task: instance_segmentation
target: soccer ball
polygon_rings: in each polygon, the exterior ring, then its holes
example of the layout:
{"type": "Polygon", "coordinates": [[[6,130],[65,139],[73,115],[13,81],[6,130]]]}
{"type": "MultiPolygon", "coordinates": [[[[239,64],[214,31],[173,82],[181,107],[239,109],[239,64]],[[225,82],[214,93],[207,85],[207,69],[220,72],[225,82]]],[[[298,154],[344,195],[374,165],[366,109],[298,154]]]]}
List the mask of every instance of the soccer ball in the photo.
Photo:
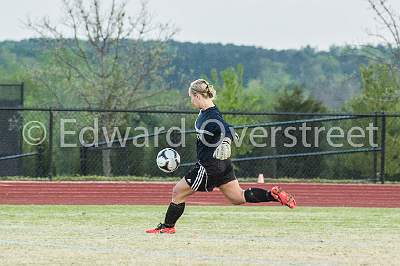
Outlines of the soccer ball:
{"type": "Polygon", "coordinates": [[[169,148],[165,148],[158,153],[156,161],[157,165],[162,172],[170,173],[176,170],[178,167],[180,163],[180,155],[173,149],[169,148]]]}

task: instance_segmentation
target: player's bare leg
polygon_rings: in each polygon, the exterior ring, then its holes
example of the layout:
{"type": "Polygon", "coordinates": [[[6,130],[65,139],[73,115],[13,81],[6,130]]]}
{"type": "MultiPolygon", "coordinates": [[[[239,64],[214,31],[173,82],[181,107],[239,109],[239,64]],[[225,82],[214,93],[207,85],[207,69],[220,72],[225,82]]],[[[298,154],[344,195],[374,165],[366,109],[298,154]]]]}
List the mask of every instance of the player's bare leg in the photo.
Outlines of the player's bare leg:
{"type": "Polygon", "coordinates": [[[220,190],[224,195],[232,204],[237,205],[244,204],[246,201],[244,195],[244,191],[240,186],[238,182],[238,180],[234,180],[220,186],[219,187],[220,190]]]}
{"type": "Polygon", "coordinates": [[[275,201],[279,202],[283,205],[285,205],[291,208],[295,208],[296,204],[294,197],[290,194],[284,191],[278,186],[274,186],[270,191],[259,188],[250,188],[243,190],[240,186],[237,180],[233,180],[219,187],[220,190],[225,196],[232,204],[239,205],[247,202],[252,203],[275,201]]]}
{"type": "Polygon", "coordinates": [[[160,223],[156,228],[152,229],[146,230],[147,233],[166,233],[171,234],[175,233],[175,224],[176,222],[184,212],[186,198],[195,192],[191,188],[187,183],[183,177],[174,187],[172,193],[172,200],[167,210],[165,217],[164,223],[160,223]]]}
{"type": "Polygon", "coordinates": [[[184,178],[182,178],[174,187],[172,193],[172,202],[176,204],[179,204],[185,202],[187,197],[193,194],[194,192],[188,184],[184,178]]]}

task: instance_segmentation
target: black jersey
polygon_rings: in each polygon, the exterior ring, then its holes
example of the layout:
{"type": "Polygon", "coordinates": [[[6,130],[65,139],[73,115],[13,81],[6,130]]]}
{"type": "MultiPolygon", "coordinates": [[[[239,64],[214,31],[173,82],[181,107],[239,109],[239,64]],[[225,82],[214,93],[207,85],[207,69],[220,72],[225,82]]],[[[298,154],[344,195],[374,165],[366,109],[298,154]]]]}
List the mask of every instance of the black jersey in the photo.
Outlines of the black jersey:
{"type": "Polygon", "coordinates": [[[197,135],[197,158],[200,162],[207,161],[213,158],[213,154],[218,144],[222,141],[223,137],[228,137],[232,140],[234,135],[233,128],[229,124],[225,122],[222,115],[216,106],[214,106],[205,110],[201,110],[196,120],[195,124],[195,128],[197,135]]]}

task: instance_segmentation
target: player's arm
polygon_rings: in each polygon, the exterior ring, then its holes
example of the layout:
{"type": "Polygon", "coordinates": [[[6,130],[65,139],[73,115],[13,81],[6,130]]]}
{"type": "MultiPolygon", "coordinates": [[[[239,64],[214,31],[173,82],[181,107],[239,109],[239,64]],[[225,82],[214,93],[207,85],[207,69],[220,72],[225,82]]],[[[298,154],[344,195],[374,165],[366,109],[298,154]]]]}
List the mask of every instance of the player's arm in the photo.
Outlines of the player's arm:
{"type": "Polygon", "coordinates": [[[211,118],[216,121],[209,123],[208,128],[206,127],[207,130],[212,133],[218,135],[222,137],[222,141],[220,140],[221,142],[214,152],[213,157],[220,160],[224,160],[228,159],[231,155],[231,144],[233,139],[236,134],[231,126],[224,121],[222,117],[219,114],[211,118]]]}

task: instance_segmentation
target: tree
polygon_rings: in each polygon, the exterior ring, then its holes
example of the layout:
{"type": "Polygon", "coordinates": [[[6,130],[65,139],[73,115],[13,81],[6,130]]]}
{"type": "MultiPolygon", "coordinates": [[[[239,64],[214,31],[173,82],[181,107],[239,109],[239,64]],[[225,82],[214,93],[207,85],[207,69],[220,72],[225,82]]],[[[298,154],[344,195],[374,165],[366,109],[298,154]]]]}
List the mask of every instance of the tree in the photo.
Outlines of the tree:
{"type": "Polygon", "coordinates": [[[262,84],[268,88],[273,90],[278,91],[293,83],[293,78],[288,72],[286,68],[286,64],[279,62],[275,62],[269,59],[263,59],[261,65],[261,71],[259,79],[260,79],[262,84]]]}
{"type": "MultiPolygon", "coordinates": [[[[386,64],[374,64],[367,67],[361,67],[362,85],[362,94],[352,100],[349,104],[350,110],[356,113],[389,112],[400,112],[400,83],[399,76],[391,70],[390,66],[386,64]]],[[[386,175],[390,178],[399,180],[400,172],[398,165],[398,159],[400,156],[400,138],[399,134],[400,130],[400,126],[398,122],[398,118],[387,118],[386,129],[386,175]]],[[[354,164],[363,165],[364,169],[368,169],[368,165],[372,165],[370,161],[364,159],[360,160],[360,156],[354,156],[353,161],[349,161],[350,164],[348,168],[354,168],[354,164]]]]}
{"type": "MultiPolygon", "coordinates": [[[[364,49],[369,57],[374,60],[374,64],[371,64],[366,67],[361,67],[362,87],[362,94],[351,101],[350,104],[351,110],[357,112],[373,112],[390,111],[395,112],[400,110],[399,100],[400,98],[400,13],[395,11],[390,5],[387,0],[367,0],[371,8],[375,15],[375,19],[379,27],[379,32],[369,34],[379,39],[383,44],[375,48],[364,49]]],[[[386,148],[386,158],[388,158],[386,166],[387,175],[394,178],[399,178],[400,174],[397,161],[400,155],[399,152],[400,140],[398,133],[400,129],[398,125],[394,120],[389,118],[387,122],[386,148]]]]}
{"type": "MultiPolygon", "coordinates": [[[[293,85],[286,88],[281,94],[278,98],[275,106],[274,110],[278,112],[307,112],[311,113],[318,112],[326,112],[326,107],[322,103],[316,100],[311,96],[305,96],[305,89],[298,85],[293,85]]],[[[300,119],[300,116],[290,116],[284,118],[288,118],[295,119],[300,119]]]]}
{"type": "Polygon", "coordinates": [[[375,19],[380,27],[381,31],[379,32],[371,33],[369,34],[377,38],[386,45],[390,53],[390,57],[388,58],[382,53],[375,48],[372,57],[376,59],[380,62],[385,62],[394,67],[399,71],[400,69],[400,14],[394,11],[390,5],[387,0],[367,0],[369,4],[375,15],[375,19]]]}
{"type": "MultiPolygon", "coordinates": [[[[305,143],[311,145],[310,147],[304,146],[303,143],[302,133],[300,129],[301,125],[297,124],[290,124],[292,125],[282,126],[277,135],[276,154],[293,154],[300,153],[317,152],[322,150],[320,141],[322,137],[319,138],[319,144],[317,148],[315,145],[315,136],[312,132],[306,134],[305,143]],[[285,147],[284,143],[290,143],[284,133],[286,127],[292,127],[295,129],[289,133],[297,139],[297,144],[292,147],[285,147]]],[[[326,112],[326,107],[320,102],[316,100],[311,96],[306,96],[302,87],[297,85],[293,85],[285,89],[278,98],[274,109],[278,112],[293,112],[316,113],[326,112]]],[[[277,170],[279,175],[300,178],[309,178],[318,177],[322,171],[322,156],[309,156],[307,157],[280,159],[277,162],[277,170]]],[[[278,115],[273,119],[276,121],[292,121],[310,118],[316,118],[312,116],[284,115],[278,115]]],[[[319,127],[321,123],[315,123],[310,124],[307,123],[307,126],[315,127],[319,127]]]]}
{"type": "MultiPolygon", "coordinates": [[[[268,91],[255,81],[250,82],[248,86],[245,86],[243,81],[244,71],[243,65],[239,64],[235,68],[231,67],[227,68],[219,73],[214,68],[211,73],[211,80],[216,89],[217,93],[216,102],[221,109],[225,111],[265,111],[272,107],[273,98],[274,96],[273,92],[268,91]]],[[[235,119],[235,124],[240,124],[246,121],[244,121],[235,119]]]]}
{"type": "Polygon", "coordinates": [[[361,94],[353,99],[350,103],[352,110],[356,112],[369,112],[367,113],[386,111],[384,112],[393,111],[399,111],[400,89],[400,76],[393,72],[388,64],[373,64],[366,67],[361,65],[360,70],[362,82],[361,94]]]}
{"type": "MultiPolygon", "coordinates": [[[[400,13],[396,12],[390,5],[387,0],[367,0],[375,15],[375,19],[381,31],[369,34],[375,37],[381,42],[383,43],[384,47],[380,46],[364,50],[371,59],[373,59],[378,66],[363,70],[363,87],[372,85],[366,79],[369,77],[387,75],[397,80],[397,84],[395,89],[391,88],[389,89],[385,88],[385,97],[392,98],[398,97],[400,84],[397,79],[400,77],[400,13]],[[375,75],[370,71],[378,71],[375,75]]],[[[375,81],[374,86],[382,87],[386,84],[377,84],[375,81]]],[[[375,98],[376,101],[380,102],[383,99],[375,98]]],[[[381,92],[376,92],[375,95],[382,94],[381,92]]],[[[388,80],[388,78],[382,78],[381,80],[388,80]]],[[[369,97],[372,96],[370,91],[369,97]]]]}
{"type": "MultiPolygon", "coordinates": [[[[148,12],[146,3],[142,3],[140,12],[134,17],[128,15],[126,11],[126,1],[119,4],[113,0],[107,12],[103,12],[100,0],[91,0],[89,6],[85,5],[82,0],[63,0],[66,16],[61,25],[53,25],[46,17],[36,23],[29,21],[28,26],[42,37],[50,49],[50,55],[53,71],[44,73],[41,68],[36,70],[40,77],[47,77],[53,74],[57,74],[59,83],[47,86],[49,90],[55,90],[54,96],[57,97],[60,90],[67,89],[76,96],[80,98],[85,106],[91,108],[99,107],[113,109],[117,107],[140,106],[142,99],[154,93],[147,90],[161,85],[159,72],[169,61],[166,42],[174,35],[175,31],[167,24],[154,25],[148,12]],[[57,85],[62,87],[57,91],[57,85]]],[[[62,99],[58,99],[59,105],[64,106],[62,99]]],[[[44,85],[48,85],[45,79],[40,79],[44,85]]],[[[161,87],[157,87],[157,93],[161,87]]]]}
{"type": "MultiPolygon", "coordinates": [[[[103,108],[107,109],[124,108],[137,108],[145,106],[147,99],[162,92],[165,86],[160,75],[170,59],[167,50],[167,42],[175,33],[175,29],[168,24],[155,24],[149,14],[147,4],[143,1],[138,15],[132,16],[127,15],[127,2],[121,2],[113,0],[107,10],[103,9],[100,0],[90,0],[90,4],[86,5],[83,0],[62,0],[65,14],[61,24],[56,25],[44,18],[37,22],[28,21],[28,26],[42,37],[49,49],[48,56],[50,63],[45,67],[34,68],[32,74],[47,90],[51,91],[59,106],[65,107],[64,96],[72,96],[75,105],[91,108],[103,108]]],[[[121,124],[122,117],[114,114],[102,113],[99,118],[99,123],[107,128],[107,132],[112,132],[113,126],[121,124]]],[[[111,175],[110,150],[103,150],[103,169],[105,175],[111,175]]]]}

